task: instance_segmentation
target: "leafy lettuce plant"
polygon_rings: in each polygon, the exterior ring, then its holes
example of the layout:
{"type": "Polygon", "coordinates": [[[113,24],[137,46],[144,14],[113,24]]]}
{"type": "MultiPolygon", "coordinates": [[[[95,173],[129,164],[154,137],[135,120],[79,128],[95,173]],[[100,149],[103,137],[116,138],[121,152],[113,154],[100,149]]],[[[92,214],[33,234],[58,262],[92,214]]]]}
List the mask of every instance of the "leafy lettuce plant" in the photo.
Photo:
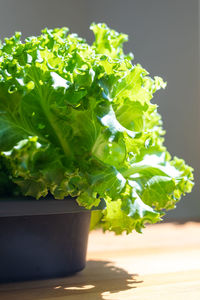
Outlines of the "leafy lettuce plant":
{"type": "Polygon", "coordinates": [[[1,154],[0,171],[3,174],[0,179],[0,190],[2,195],[6,194],[5,186],[12,186],[13,192],[31,196],[37,199],[51,193],[55,199],[62,199],[67,196],[73,196],[79,204],[89,209],[104,199],[106,204],[106,210],[92,213],[92,227],[100,226],[105,230],[111,230],[119,234],[124,231],[128,233],[134,229],[140,233],[146,222],[155,223],[159,221],[166,210],[174,208],[181,195],[191,191],[193,183],[192,168],[186,165],[183,160],[176,158],[172,159],[163,144],[163,133],[161,118],[157,111],[157,105],[150,103],[155,92],[166,85],[160,77],[149,78],[148,72],[138,64],[132,65],[132,54],[125,55],[122,48],[123,43],[127,41],[127,36],[110,29],[104,24],[91,24],[96,39],[91,46],[75,34],[69,34],[67,28],[43,29],[41,36],[27,38],[22,42],[18,31],[14,36],[0,44],[0,150],[1,154]]]}

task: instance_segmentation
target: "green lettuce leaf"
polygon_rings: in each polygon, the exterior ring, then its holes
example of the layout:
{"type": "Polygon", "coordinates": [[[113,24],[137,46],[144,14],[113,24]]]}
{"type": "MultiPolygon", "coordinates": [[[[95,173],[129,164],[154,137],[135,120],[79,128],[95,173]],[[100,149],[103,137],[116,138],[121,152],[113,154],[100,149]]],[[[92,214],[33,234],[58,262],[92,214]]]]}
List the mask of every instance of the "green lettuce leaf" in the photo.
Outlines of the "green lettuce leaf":
{"type": "Polygon", "coordinates": [[[165,88],[166,84],[160,77],[151,78],[146,70],[139,64],[131,64],[132,55],[123,53],[123,43],[127,41],[128,37],[109,28],[104,24],[91,24],[96,39],[91,47],[85,40],[74,34],[68,34],[68,28],[44,29],[39,37],[28,37],[23,43],[19,33],[4,41],[0,46],[0,191],[2,196],[10,186],[14,194],[19,193],[39,199],[50,193],[55,199],[62,199],[67,196],[73,196],[79,204],[89,209],[100,204],[103,198],[107,206],[104,210],[92,212],[91,228],[101,227],[105,230],[112,230],[119,234],[124,231],[128,233],[134,230],[140,232],[146,223],[155,223],[160,221],[166,210],[174,208],[182,195],[191,191],[193,184],[192,168],[186,165],[183,160],[176,158],[172,159],[163,144],[164,140],[161,116],[157,111],[157,105],[151,103],[152,95],[161,88],[165,88]]]}

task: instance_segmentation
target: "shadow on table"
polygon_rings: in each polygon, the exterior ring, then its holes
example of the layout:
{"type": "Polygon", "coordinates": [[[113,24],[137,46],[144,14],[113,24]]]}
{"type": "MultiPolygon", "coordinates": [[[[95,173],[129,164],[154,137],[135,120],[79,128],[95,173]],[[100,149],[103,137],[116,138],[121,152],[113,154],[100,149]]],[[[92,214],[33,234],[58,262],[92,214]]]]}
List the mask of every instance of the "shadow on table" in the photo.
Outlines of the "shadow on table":
{"type": "Polygon", "coordinates": [[[82,272],[82,278],[86,277],[85,278],[84,282],[80,283],[77,275],[77,282],[78,284],[73,287],[71,286],[62,287],[64,290],[69,291],[71,295],[83,294],[81,295],[87,294],[87,298],[82,298],[89,300],[98,300],[105,299],[109,295],[116,292],[121,291],[125,291],[137,287],[137,284],[141,283],[142,281],[137,280],[138,274],[131,274],[127,273],[124,269],[114,266],[113,262],[105,261],[96,261],[92,260],[87,262],[87,266],[84,272],[82,272]]]}
{"type": "Polygon", "coordinates": [[[64,278],[29,282],[21,283],[15,286],[11,285],[9,289],[2,291],[0,288],[0,299],[7,300],[8,293],[12,290],[15,300],[21,299],[31,300],[50,299],[65,299],[64,297],[71,299],[80,299],[95,300],[102,300],[111,294],[120,291],[126,291],[130,289],[136,288],[138,284],[142,282],[137,280],[138,274],[129,274],[124,270],[115,266],[112,262],[106,261],[96,261],[92,260],[87,262],[86,269],[76,275],[64,278]]]}
{"type": "Polygon", "coordinates": [[[87,262],[87,266],[85,270],[81,273],[73,277],[73,284],[68,284],[67,279],[66,280],[66,284],[56,286],[52,289],[61,296],[74,295],[74,299],[76,299],[75,294],[77,297],[79,293],[83,299],[92,300],[98,300],[105,299],[106,296],[119,291],[125,291],[132,288],[136,288],[138,284],[142,282],[136,279],[138,275],[136,274],[128,274],[124,269],[114,266],[113,262],[105,261],[96,261],[92,260],[87,262]]]}

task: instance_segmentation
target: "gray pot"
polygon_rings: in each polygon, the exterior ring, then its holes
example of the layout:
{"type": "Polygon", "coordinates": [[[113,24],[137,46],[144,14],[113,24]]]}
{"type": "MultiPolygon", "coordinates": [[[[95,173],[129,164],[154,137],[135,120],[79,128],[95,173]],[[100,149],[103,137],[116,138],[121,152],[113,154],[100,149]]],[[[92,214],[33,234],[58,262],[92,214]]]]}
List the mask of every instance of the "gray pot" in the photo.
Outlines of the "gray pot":
{"type": "MultiPolygon", "coordinates": [[[[91,212],[79,206],[73,198],[68,198],[64,200],[36,200],[29,198],[13,199],[0,200],[0,282],[19,281],[45,278],[60,277],[66,276],[82,270],[85,266],[88,236],[91,212]]],[[[102,209],[101,206],[96,209],[102,209]]]]}

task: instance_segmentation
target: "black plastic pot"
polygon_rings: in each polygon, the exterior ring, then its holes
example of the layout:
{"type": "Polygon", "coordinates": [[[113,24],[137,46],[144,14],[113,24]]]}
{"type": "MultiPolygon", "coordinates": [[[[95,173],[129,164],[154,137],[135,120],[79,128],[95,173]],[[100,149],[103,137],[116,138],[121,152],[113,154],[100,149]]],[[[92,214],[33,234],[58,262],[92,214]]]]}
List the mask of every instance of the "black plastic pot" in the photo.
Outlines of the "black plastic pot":
{"type": "Polygon", "coordinates": [[[28,199],[24,200],[0,200],[0,282],[20,281],[45,278],[61,277],[75,273],[83,269],[85,265],[88,236],[90,220],[90,211],[79,206],[74,199],[58,200],[33,200],[28,199]]]}

